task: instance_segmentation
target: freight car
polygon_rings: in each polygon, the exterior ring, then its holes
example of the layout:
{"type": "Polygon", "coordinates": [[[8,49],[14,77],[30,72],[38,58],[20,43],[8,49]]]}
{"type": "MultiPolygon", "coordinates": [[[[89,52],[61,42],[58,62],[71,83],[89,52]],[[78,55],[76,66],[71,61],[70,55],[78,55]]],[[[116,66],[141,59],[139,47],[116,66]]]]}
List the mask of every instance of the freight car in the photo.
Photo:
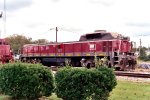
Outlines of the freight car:
{"type": "Polygon", "coordinates": [[[131,43],[129,37],[125,37],[120,34],[109,32],[108,32],[104,30],[96,30],[95,32],[89,33],[81,36],[79,40],[80,41],[68,42],[63,42],[44,44],[27,44],[22,47],[21,54],[21,59],[22,61],[31,62],[40,62],[45,65],[49,66],[56,65],[64,65],[66,60],[67,62],[67,63],[73,66],[83,66],[90,67],[94,66],[95,62],[94,58],[97,57],[98,59],[107,58],[107,63],[109,67],[115,66],[116,67],[121,68],[124,70],[127,65],[131,65],[133,64],[128,62],[132,59],[134,62],[135,60],[131,58],[134,58],[132,50],[132,41],[131,43]]]}
{"type": "Polygon", "coordinates": [[[3,64],[13,60],[13,54],[11,50],[10,45],[8,45],[8,41],[7,43],[6,39],[0,39],[0,63],[3,64]]]}

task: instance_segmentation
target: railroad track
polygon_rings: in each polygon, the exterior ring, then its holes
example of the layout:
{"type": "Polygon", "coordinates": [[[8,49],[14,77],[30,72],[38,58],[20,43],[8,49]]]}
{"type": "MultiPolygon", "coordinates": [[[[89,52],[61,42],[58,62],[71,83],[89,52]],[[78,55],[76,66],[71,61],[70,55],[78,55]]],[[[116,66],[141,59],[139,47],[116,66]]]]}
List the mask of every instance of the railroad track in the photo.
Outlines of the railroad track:
{"type": "MultiPolygon", "coordinates": [[[[146,73],[138,72],[133,72],[119,71],[114,71],[115,75],[118,76],[126,76],[131,77],[144,78],[150,78],[150,73],[146,73]]],[[[57,71],[57,68],[55,67],[51,69],[55,72],[57,71]]]]}
{"type": "Polygon", "coordinates": [[[131,77],[144,78],[150,78],[150,73],[144,73],[132,72],[128,72],[118,71],[113,72],[116,74],[114,75],[121,76],[126,76],[131,77]]]}

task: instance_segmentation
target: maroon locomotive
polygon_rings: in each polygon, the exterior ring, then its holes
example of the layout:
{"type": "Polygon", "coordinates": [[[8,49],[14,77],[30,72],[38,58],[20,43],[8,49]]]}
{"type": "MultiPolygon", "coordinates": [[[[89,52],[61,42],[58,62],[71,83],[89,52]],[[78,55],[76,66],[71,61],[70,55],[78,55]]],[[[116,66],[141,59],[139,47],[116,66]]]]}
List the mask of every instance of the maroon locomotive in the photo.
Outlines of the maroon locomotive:
{"type": "Polygon", "coordinates": [[[64,65],[65,63],[65,61],[67,61],[73,66],[85,66],[90,67],[95,65],[94,61],[95,56],[99,59],[106,57],[108,60],[108,66],[110,67],[112,66],[119,67],[123,65],[125,65],[121,68],[124,68],[124,66],[128,65],[128,62],[125,62],[124,64],[124,60],[121,59],[126,59],[130,60],[126,57],[131,57],[133,56],[132,47],[132,42],[130,42],[129,37],[125,37],[120,34],[109,32],[108,32],[104,30],[98,30],[94,32],[86,34],[81,36],[79,41],[71,42],[63,42],[44,44],[30,44],[24,45],[21,51],[22,52],[21,57],[21,59],[22,61],[33,62],[33,61],[40,62],[45,65],[51,66],[52,65],[64,65]]]}
{"type": "Polygon", "coordinates": [[[4,63],[2,64],[9,62],[11,60],[12,62],[13,58],[13,54],[11,50],[10,45],[8,45],[8,42],[4,39],[0,39],[0,63],[4,63]]]}

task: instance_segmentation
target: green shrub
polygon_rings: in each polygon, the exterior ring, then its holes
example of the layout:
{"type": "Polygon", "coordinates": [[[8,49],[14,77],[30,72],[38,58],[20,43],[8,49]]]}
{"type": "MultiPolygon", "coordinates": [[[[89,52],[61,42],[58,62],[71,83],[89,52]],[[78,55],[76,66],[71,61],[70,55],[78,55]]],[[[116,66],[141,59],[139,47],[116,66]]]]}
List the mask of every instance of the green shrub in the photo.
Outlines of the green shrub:
{"type": "Polygon", "coordinates": [[[88,92],[87,87],[89,83],[88,83],[89,81],[87,80],[89,80],[86,74],[89,72],[85,69],[81,69],[83,70],[79,69],[65,68],[64,68],[60,70],[56,73],[55,77],[56,79],[55,78],[56,82],[56,92],[57,96],[64,99],[65,100],[83,100],[88,96],[88,92]]]}
{"type": "Polygon", "coordinates": [[[0,70],[0,89],[3,93],[7,95],[12,96],[12,98],[19,99],[24,99],[33,100],[38,98],[42,96],[50,96],[53,91],[54,86],[53,83],[54,82],[53,77],[51,71],[50,71],[46,68],[41,65],[37,64],[31,64],[19,63],[15,63],[13,64],[7,64],[1,67],[0,70]]]}
{"type": "Polygon", "coordinates": [[[90,89],[94,89],[91,91],[93,91],[92,98],[94,100],[107,100],[109,96],[109,94],[112,90],[117,84],[116,78],[115,77],[115,73],[114,75],[113,70],[105,67],[100,67],[98,68],[93,70],[93,73],[95,73],[91,75],[92,77],[90,81],[94,82],[93,83],[93,87],[90,89]]]}
{"type": "Polygon", "coordinates": [[[56,86],[56,92],[57,96],[65,100],[84,100],[88,99],[99,100],[105,100],[108,98],[109,94],[109,93],[116,85],[116,80],[113,71],[107,68],[89,69],[85,69],[67,68],[62,68],[57,72],[55,76],[56,86]]]}

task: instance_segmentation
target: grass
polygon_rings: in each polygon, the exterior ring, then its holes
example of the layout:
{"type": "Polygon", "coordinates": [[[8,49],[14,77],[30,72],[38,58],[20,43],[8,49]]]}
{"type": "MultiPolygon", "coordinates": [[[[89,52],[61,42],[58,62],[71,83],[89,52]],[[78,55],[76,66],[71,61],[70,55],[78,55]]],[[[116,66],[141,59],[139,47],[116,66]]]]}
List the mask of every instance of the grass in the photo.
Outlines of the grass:
{"type": "MultiPolygon", "coordinates": [[[[121,81],[118,81],[118,85],[116,87],[111,93],[109,99],[110,100],[150,100],[150,83],[142,83],[132,82],[123,80],[119,80],[121,81]]],[[[48,97],[48,100],[61,100],[63,99],[57,98],[57,97],[54,93],[52,96],[48,97]]],[[[9,100],[5,98],[7,97],[3,95],[2,95],[0,95],[0,100],[9,100]]]]}
{"type": "Polygon", "coordinates": [[[118,85],[116,87],[112,92],[110,95],[110,96],[109,100],[150,100],[150,83],[141,83],[126,81],[118,81],[118,85]]]}
{"type": "Polygon", "coordinates": [[[48,97],[48,100],[62,100],[64,99],[58,98],[55,94],[54,92],[52,95],[53,96],[48,97]]]}
{"type": "Polygon", "coordinates": [[[0,100],[9,100],[7,99],[8,97],[4,95],[0,95],[0,100]]]}

